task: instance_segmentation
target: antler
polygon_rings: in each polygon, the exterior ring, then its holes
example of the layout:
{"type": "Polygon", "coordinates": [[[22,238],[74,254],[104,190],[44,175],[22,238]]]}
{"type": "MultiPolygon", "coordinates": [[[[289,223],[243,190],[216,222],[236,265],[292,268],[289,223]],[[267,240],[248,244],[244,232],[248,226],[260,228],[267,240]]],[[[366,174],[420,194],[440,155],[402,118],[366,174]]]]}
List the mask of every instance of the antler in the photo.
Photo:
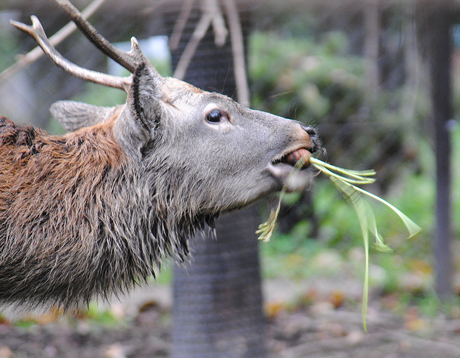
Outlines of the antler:
{"type": "Polygon", "coordinates": [[[134,72],[139,60],[144,60],[141,50],[137,51],[132,47],[130,54],[121,50],[120,50],[114,46],[97,31],[88,21],[84,19],[82,15],[76,7],[71,4],[69,0],[55,0],[62,10],[66,13],[85,36],[100,50],[109,57],[132,73],[134,72]],[[137,57],[142,56],[142,59],[137,57]]]}
{"type": "MultiPolygon", "coordinates": [[[[63,57],[52,45],[49,41],[40,22],[36,16],[31,16],[32,26],[29,26],[22,23],[11,20],[11,24],[32,36],[47,55],[59,66],[69,73],[78,78],[90,81],[107,86],[126,90],[127,86],[131,85],[132,82],[130,77],[119,77],[106,74],[86,69],[76,65],[63,57]]],[[[132,46],[138,46],[137,41],[132,38],[132,46]]]]}
{"type": "MultiPolygon", "coordinates": [[[[47,55],[59,66],[74,76],[86,80],[107,86],[126,90],[126,87],[132,84],[131,77],[119,77],[85,69],[78,66],[67,60],[56,50],[47,37],[40,22],[37,17],[32,16],[32,27],[15,21],[11,21],[12,24],[32,36],[47,55]]],[[[131,38],[131,50],[127,52],[118,49],[114,46],[97,31],[68,0],[55,0],[60,7],[72,20],[75,24],[90,41],[100,50],[109,57],[132,73],[134,73],[139,63],[150,63],[144,55],[141,50],[139,44],[135,38],[131,38]]],[[[160,76],[158,72],[155,73],[160,76]]]]}

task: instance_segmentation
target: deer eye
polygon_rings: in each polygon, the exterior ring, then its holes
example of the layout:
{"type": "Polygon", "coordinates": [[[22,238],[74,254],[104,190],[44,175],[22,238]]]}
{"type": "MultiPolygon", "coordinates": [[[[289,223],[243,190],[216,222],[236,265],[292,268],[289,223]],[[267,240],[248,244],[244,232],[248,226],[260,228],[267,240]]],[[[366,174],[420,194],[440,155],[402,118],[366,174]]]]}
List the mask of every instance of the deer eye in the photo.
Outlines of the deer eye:
{"type": "Polygon", "coordinates": [[[209,122],[214,123],[218,123],[225,119],[226,117],[226,115],[219,109],[214,109],[208,113],[206,117],[206,120],[209,122]]]}

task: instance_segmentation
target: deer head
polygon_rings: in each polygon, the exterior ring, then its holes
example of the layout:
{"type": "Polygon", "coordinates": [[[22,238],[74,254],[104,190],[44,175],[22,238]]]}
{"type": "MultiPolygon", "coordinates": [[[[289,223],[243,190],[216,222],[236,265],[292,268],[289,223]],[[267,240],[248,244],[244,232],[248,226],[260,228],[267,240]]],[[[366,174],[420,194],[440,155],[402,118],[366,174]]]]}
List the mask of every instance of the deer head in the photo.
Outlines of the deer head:
{"type": "MultiPolygon", "coordinates": [[[[206,204],[206,210],[227,210],[244,205],[270,192],[279,190],[284,185],[294,163],[288,163],[285,159],[289,154],[299,150],[315,151],[319,144],[315,129],[301,123],[243,107],[226,96],[203,91],[185,82],[170,78],[163,78],[143,54],[136,39],[132,37],[130,53],[119,50],[102,37],[68,0],[56,0],[86,36],[101,50],[132,73],[130,77],[122,78],[94,72],[79,67],[64,59],[50,44],[38,19],[32,16],[33,27],[12,21],[12,24],[32,35],[55,63],[76,77],[104,85],[122,89],[129,93],[127,102],[118,113],[113,128],[115,138],[132,160],[139,161],[149,168],[149,163],[159,159],[167,161],[179,172],[189,168],[193,171],[203,171],[206,175],[193,176],[201,181],[213,181],[212,187],[221,187],[219,195],[222,205],[213,201],[206,204]]],[[[72,131],[104,123],[116,109],[99,107],[66,101],[55,103],[50,111],[66,129],[72,131]]],[[[308,173],[300,171],[296,175],[307,178],[308,173]]]]}

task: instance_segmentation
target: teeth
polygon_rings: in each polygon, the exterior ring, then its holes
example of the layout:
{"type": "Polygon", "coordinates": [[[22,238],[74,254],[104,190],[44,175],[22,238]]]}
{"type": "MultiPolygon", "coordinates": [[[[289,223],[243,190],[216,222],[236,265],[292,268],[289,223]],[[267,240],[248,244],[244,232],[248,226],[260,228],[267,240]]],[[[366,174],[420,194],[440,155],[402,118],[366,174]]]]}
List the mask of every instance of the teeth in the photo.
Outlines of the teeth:
{"type": "Polygon", "coordinates": [[[274,161],[273,162],[274,165],[282,163],[287,164],[291,166],[295,166],[298,161],[302,158],[306,161],[305,162],[301,168],[298,169],[304,169],[308,167],[309,165],[309,160],[308,160],[311,153],[306,149],[305,148],[301,148],[288,154],[281,158],[274,161]]]}
{"type": "Polygon", "coordinates": [[[292,166],[295,166],[298,161],[299,160],[303,157],[304,157],[305,163],[302,167],[302,168],[306,168],[309,164],[308,157],[309,153],[306,149],[302,148],[302,149],[297,150],[289,154],[282,159],[282,162],[284,162],[292,166]]]}

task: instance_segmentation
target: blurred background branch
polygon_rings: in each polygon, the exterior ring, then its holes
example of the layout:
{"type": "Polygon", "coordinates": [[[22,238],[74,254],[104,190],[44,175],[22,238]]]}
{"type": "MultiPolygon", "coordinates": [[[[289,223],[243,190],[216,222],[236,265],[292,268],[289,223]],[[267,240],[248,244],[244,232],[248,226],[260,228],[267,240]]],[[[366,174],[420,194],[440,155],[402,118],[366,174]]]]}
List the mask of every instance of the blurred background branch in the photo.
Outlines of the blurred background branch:
{"type": "MultiPolygon", "coordinates": [[[[24,55],[18,55],[18,59],[16,63],[4,70],[0,74],[0,82],[4,81],[18,72],[31,63],[32,63],[42,56],[44,54],[40,47],[37,46],[31,51],[24,55]]],[[[55,47],[69,36],[73,32],[76,30],[76,26],[73,22],[69,22],[69,23],[56,33],[49,39],[51,44],[55,47]]],[[[94,12],[96,12],[105,0],[94,0],[89,6],[82,11],[82,16],[86,19],[90,17],[94,12]]]]}

